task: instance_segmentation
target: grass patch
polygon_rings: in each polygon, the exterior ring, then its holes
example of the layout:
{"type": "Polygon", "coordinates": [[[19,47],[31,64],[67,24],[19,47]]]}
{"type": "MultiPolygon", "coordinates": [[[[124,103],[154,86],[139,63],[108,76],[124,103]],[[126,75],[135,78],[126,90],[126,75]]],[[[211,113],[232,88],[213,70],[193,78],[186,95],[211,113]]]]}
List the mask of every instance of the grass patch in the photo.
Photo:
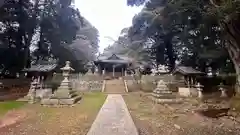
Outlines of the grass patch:
{"type": "Polygon", "coordinates": [[[104,102],[106,98],[106,95],[100,92],[93,92],[89,93],[85,93],[84,92],[82,101],[83,103],[79,105],[86,111],[90,111],[99,110],[104,102]]]}
{"type": "Polygon", "coordinates": [[[0,102],[0,116],[4,115],[4,114],[10,110],[17,109],[21,107],[26,104],[26,102],[12,101],[8,101],[6,102],[0,102]]]}
{"type": "Polygon", "coordinates": [[[106,94],[99,92],[85,92],[87,93],[82,93],[82,98],[79,104],[75,104],[74,106],[58,107],[45,107],[38,104],[30,104],[23,109],[29,110],[28,117],[25,121],[22,122],[20,126],[16,128],[11,130],[14,135],[19,135],[19,131],[23,130],[24,128],[24,134],[35,135],[60,135],[58,134],[67,135],[86,135],[96,117],[106,98],[106,94]]]}

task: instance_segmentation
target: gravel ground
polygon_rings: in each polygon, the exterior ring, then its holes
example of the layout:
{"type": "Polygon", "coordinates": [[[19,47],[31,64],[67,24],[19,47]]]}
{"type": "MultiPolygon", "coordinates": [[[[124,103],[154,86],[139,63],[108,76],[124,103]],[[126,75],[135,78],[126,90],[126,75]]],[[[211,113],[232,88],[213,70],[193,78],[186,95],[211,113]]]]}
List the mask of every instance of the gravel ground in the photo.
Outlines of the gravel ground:
{"type": "Polygon", "coordinates": [[[153,103],[149,97],[144,93],[131,93],[124,96],[125,101],[131,114],[138,129],[140,135],[231,135],[240,135],[240,124],[231,120],[226,117],[216,118],[212,118],[206,117],[198,114],[193,111],[199,108],[198,104],[194,103],[189,100],[180,104],[170,105],[165,105],[157,104],[153,103]]]}
{"type": "Polygon", "coordinates": [[[85,135],[88,131],[98,112],[105,100],[106,96],[100,93],[88,93],[83,96],[81,103],[76,105],[73,107],[69,107],[53,108],[40,106],[39,104],[29,105],[21,109],[27,112],[27,117],[19,123],[16,124],[4,129],[0,129],[0,135],[85,135]]]}

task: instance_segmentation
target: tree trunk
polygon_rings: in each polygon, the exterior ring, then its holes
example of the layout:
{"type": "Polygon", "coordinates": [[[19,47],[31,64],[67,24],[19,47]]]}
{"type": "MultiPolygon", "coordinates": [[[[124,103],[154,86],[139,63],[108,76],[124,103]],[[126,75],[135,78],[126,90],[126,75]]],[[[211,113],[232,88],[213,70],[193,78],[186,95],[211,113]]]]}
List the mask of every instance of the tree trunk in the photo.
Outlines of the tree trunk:
{"type": "Polygon", "coordinates": [[[28,33],[28,38],[25,39],[26,44],[25,45],[24,61],[24,65],[25,67],[29,67],[30,65],[29,61],[30,62],[31,62],[30,53],[30,48],[33,38],[34,33],[37,26],[37,16],[39,13],[39,8],[38,10],[39,6],[40,0],[36,0],[35,3],[33,10],[33,15],[31,19],[31,25],[29,26],[28,33]]]}
{"type": "Polygon", "coordinates": [[[175,64],[176,60],[174,51],[172,43],[172,35],[170,34],[168,35],[166,35],[164,39],[164,43],[167,51],[167,55],[169,60],[170,71],[173,71],[175,67],[175,64]]]}
{"type": "Polygon", "coordinates": [[[226,32],[227,33],[225,39],[226,37],[226,42],[225,46],[234,65],[236,74],[236,83],[235,88],[236,92],[240,92],[240,26],[238,26],[239,21],[240,23],[240,18],[236,19],[235,21],[235,19],[227,20],[226,21],[221,23],[223,27],[226,32]]]}

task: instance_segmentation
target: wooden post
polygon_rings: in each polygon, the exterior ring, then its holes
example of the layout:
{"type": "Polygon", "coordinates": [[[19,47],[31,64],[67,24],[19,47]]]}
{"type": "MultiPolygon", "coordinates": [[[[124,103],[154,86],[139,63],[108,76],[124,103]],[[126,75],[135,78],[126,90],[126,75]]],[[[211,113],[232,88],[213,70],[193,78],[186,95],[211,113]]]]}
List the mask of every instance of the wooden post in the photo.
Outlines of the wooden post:
{"type": "Polygon", "coordinates": [[[115,65],[113,65],[113,77],[115,77],[115,65]]]}
{"type": "Polygon", "coordinates": [[[190,77],[186,76],[187,84],[188,88],[190,88],[190,83],[189,78],[190,77]]]}
{"type": "Polygon", "coordinates": [[[122,66],[121,71],[121,76],[124,76],[124,72],[122,71],[124,71],[122,66]]]}
{"type": "Polygon", "coordinates": [[[194,83],[193,77],[191,75],[190,80],[190,87],[193,87],[194,83]]]}

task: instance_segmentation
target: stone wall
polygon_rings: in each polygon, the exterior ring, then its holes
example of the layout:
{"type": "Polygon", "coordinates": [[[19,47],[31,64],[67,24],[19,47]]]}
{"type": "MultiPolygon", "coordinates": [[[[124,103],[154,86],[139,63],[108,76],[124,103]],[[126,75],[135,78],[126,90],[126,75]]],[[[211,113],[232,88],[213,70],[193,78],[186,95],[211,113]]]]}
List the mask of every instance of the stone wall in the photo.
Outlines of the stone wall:
{"type": "Polygon", "coordinates": [[[30,85],[31,80],[26,78],[19,78],[17,79],[1,79],[0,82],[0,101],[15,100],[19,98],[21,98],[25,96],[26,95],[27,95],[30,85]]]}
{"type": "Polygon", "coordinates": [[[136,76],[124,76],[123,78],[126,82],[129,93],[130,92],[140,91],[140,87],[138,83],[138,79],[139,80],[136,76]]]}
{"type": "Polygon", "coordinates": [[[142,75],[141,78],[138,76],[125,76],[123,79],[127,81],[128,88],[130,92],[133,91],[139,91],[139,90],[147,92],[152,92],[152,90],[156,88],[157,84],[157,83],[159,80],[163,80],[168,83],[168,87],[173,91],[177,91],[177,80],[175,80],[175,77],[170,75],[160,75],[156,76],[148,75],[142,75]]]}
{"type": "Polygon", "coordinates": [[[98,75],[86,75],[76,74],[78,75],[74,74],[76,75],[72,75],[70,81],[72,82],[72,86],[74,90],[81,91],[101,91],[103,83],[103,77],[98,75]]]}

